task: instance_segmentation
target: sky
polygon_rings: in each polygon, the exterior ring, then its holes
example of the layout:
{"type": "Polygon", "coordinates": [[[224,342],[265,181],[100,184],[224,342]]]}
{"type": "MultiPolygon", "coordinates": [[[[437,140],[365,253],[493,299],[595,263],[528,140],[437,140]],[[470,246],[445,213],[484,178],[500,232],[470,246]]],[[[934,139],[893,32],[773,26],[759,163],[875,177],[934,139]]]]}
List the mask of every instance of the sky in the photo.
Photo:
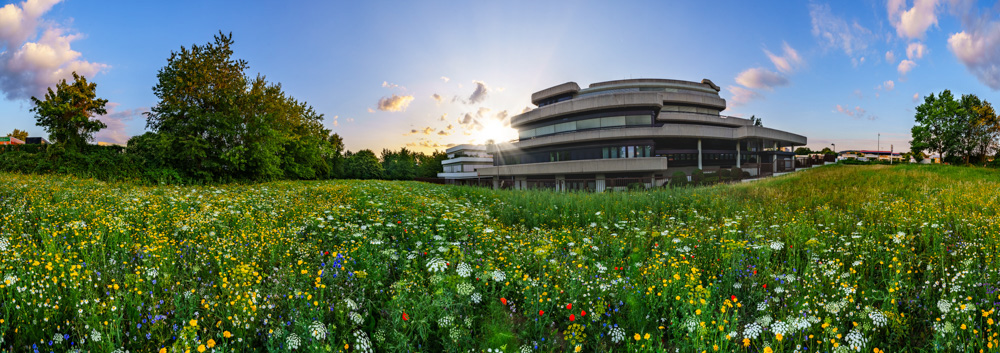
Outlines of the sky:
{"type": "Polygon", "coordinates": [[[595,82],[630,78],[709,79],[722,88],[720,94],[729,104],[723,115],[761,118],[764,126],[805,135],[810,148],[865,149],[908,150],[915,106],[927,95],[949,89],[957,95],[972,94],[996,103],[1000,82],[1000,3],[970,0],[781,1],[523,1],[486,2],[294,1],[123,1],[31,0],[3,3],[0,18],[0,136],[19,128],[34,136],[48,136],[35,122],[31,100],[75,71],[97,84],[97,96],[109,100],[108,115],[97,117],[109,126],[95,135],[97,141],[120,143],[147,131],[144,113],[158,102],[151,88],[172,51],[210,42],[220,31],[234,36],[234,55],[249,62],[248,75],[261,74],[325,116],[324,125],[344,138],[348,151],[408,148],[424,153],[454,145],[516,139],[516,131],[509,128],[509,118],[532,108],[531,93],[572,80],[584,87],[595,82]]]}

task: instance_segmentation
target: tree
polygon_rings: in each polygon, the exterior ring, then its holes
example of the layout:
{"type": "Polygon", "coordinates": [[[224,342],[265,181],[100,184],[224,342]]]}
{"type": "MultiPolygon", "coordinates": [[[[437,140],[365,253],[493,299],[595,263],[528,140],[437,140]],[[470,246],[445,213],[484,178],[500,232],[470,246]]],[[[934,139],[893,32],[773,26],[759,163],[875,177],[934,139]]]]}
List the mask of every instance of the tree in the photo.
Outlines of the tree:
{"type": "Polygon", "coordinates": [[[962,151],[965,155],[965,162],[985,162],[986,157],[993,153],[997,148],[998,138],[1000,138],[1000,120],[991,104],[973,94],[962,95],[961,101],[962,111],[964,115],[964,129],[962,137],[963,146],[962,151]]]}
{"type": "Polygon", "coordinates": [[[762,124],[761,119],[755,117],[755,115],[752,115],[750,119],[749,119],[753,126],[762,126],[762,124]]]}
{"type": "Polygon", "coordinates": [[[814,153],[809,148],[805,147],[800,147],[795,150],[795,154],[798,155],[808,155],[814,153]]]}
{"type": "Polygon", "coordinates": [[[220,32],[210,44],[196,45],[172,53],[167,63],[157,74],[158,82],[153,90],[159,101],[147,114],[147,127],[162,138],[162,159],[189,178],[206,181],[238,179],[265,180],[280,178],[311,179],[330,175],[332,169],[327,160],[332,153],[328,131],[322,125],[323,115],[315,112],[312,107],[285,94],[279,84],[269,84],[261,74],[252,79],[244,73],[248,66],[246,61],[233,58],[232,35],[225,35],[220,32]]]}
{"type": "Polygon", "coordinates": [[[956,101],[949,90],[945,90],[936,97],[933,93],[924,98],[924,102],[916,107],[915,119],[917,124],[911,130],[911,152],[916,153],[926,150],[937,152],[943,159],[948,155],[959,154],[961,149],[959,139],[961,134],[963,113],[960,103],[956,101]]]}
{"type": "Polygon", "coordinates": [[[835,155],[838,154],[828,147],[824,147],[819,153],[821,153],[825,155],[828,155],[833,154],[835,155]]]}
{"type": "Polygon", "coordinates": [[[380,179],[384,177],[384,173],[382,165],[372,150],[365,149],[353,154],[348,152],[345,162],[345,177],[352,179],[380,179]]]}
{"type": "Polygon", "coordinates": [[[11,133],[7,134],[8,137],[12,137],[22,141],[26,140],[28,136],[28,132],[17,129],[14,129],[11,133]]]}
{"type": "Polygon", "coordinates": [[[392,180],[412,180],[417,174],[417,155],[404,147],[397,152],[392,151],[387,149],[383,149],[382,154],[382,164],[384,171],[385,178],[392,180]]]}
{"type": "Polygon", "coordinates": [[[35,115],[38,125],[45,129],[53,143],[61,144],[68,151],[79,151],[87,142],[92,141],[94,133],[107,127],[104,123],[93,118],[107,113],[105,107],[108,101],[96,97],[96,83],[89,83],[86,78],[73,72],[74,82],[70,84],[64,79],[57,84],[55,92],[49,87],[43,101],[31,96],[34,106],[31,110],[35,115]]]}
{"type": "Polygon", "coordinates": [[[345,158],[343,154],[344,152],[344,143],[342,138],[338,134],[334,133],[327,138],[327,142],[331,147],[327,150],[328,154],[326,156],[327,162],[330,166],[330,171],[327,177],[330,178],[344,178],[344,164],[345,158]]]}

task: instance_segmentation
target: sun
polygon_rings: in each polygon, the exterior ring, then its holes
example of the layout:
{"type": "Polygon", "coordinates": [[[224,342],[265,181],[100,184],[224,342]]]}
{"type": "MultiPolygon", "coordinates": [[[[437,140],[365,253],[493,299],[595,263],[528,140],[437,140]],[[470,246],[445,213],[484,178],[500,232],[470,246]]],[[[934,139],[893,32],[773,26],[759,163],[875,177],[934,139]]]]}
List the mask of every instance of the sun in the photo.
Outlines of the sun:
{"type": "Polygon", "coordinates": [[[500,120],[490,120],[483,123],[483,128],[476,133],[475,138],[475,142],[479,144],[484,144],[491,140],[496,143],[508,142],[517,138],[517,131],[514,129],[504,125],[500,120]]]}

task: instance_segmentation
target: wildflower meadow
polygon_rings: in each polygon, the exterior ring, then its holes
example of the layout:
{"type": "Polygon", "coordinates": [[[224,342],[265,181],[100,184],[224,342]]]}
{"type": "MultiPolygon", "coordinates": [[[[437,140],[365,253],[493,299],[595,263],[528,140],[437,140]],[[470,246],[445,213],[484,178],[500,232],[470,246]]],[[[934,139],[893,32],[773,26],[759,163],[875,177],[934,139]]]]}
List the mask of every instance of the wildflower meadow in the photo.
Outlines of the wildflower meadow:
{"type": "Polygon", "coordinates": [[[11,352],[472,352],[715,352],[982,352],[999,350],[996,307],[1000,306],[1000,249],[1000,172],[975,168],[914,166],[828,166],[765,180],[728,185],[598,194],[495,190],[388,181],[286,181],[246,185],[204,186],[143,186],[66,177],[0,174],[0,351],[11,352]]]}

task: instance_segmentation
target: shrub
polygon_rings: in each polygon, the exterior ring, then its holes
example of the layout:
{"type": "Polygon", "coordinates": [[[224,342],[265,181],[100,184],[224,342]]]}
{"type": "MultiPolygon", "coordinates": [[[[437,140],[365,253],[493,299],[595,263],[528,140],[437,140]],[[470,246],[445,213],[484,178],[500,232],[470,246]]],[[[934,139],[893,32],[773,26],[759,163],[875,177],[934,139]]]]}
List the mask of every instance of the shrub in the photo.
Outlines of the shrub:
{"type": "Polygon", "coordinates": [[[681,171],[677,171],[672,174],[669,181],[669,185],[672,187],[679,187],[684,186],[688,184],[687,177],[685,173],[681,171]]]}
{"type": "Polygon", "coordinates": [[[718,173],[720,182],[721,181],[726,181],[731,179],[731,174],[729,169],[721,169],[718,173]]]}
{"type": "Polygon", "coordinates": [[[733,167],[730,173],[732,180],[737,181],[738,181],[744,178],[745,173],[749,176],[749,173],[748,173],[744,172],[741,168],[737,167],[733,167]]]}
{"type": "Polygon", "coordinates": [[[701,169],[697,169],[692,172],[691,177],[691,183],[694,185],[701,185],[701,184],[705,179],[705,174],[701,169]]]}
{"type": "Polygon", "coordinates": [[[643,190],[646,188],[644,183],[637,182],[633,182],[628,185],[628,189],[631,190],[635,191],[639,190],[643,190]]]}

